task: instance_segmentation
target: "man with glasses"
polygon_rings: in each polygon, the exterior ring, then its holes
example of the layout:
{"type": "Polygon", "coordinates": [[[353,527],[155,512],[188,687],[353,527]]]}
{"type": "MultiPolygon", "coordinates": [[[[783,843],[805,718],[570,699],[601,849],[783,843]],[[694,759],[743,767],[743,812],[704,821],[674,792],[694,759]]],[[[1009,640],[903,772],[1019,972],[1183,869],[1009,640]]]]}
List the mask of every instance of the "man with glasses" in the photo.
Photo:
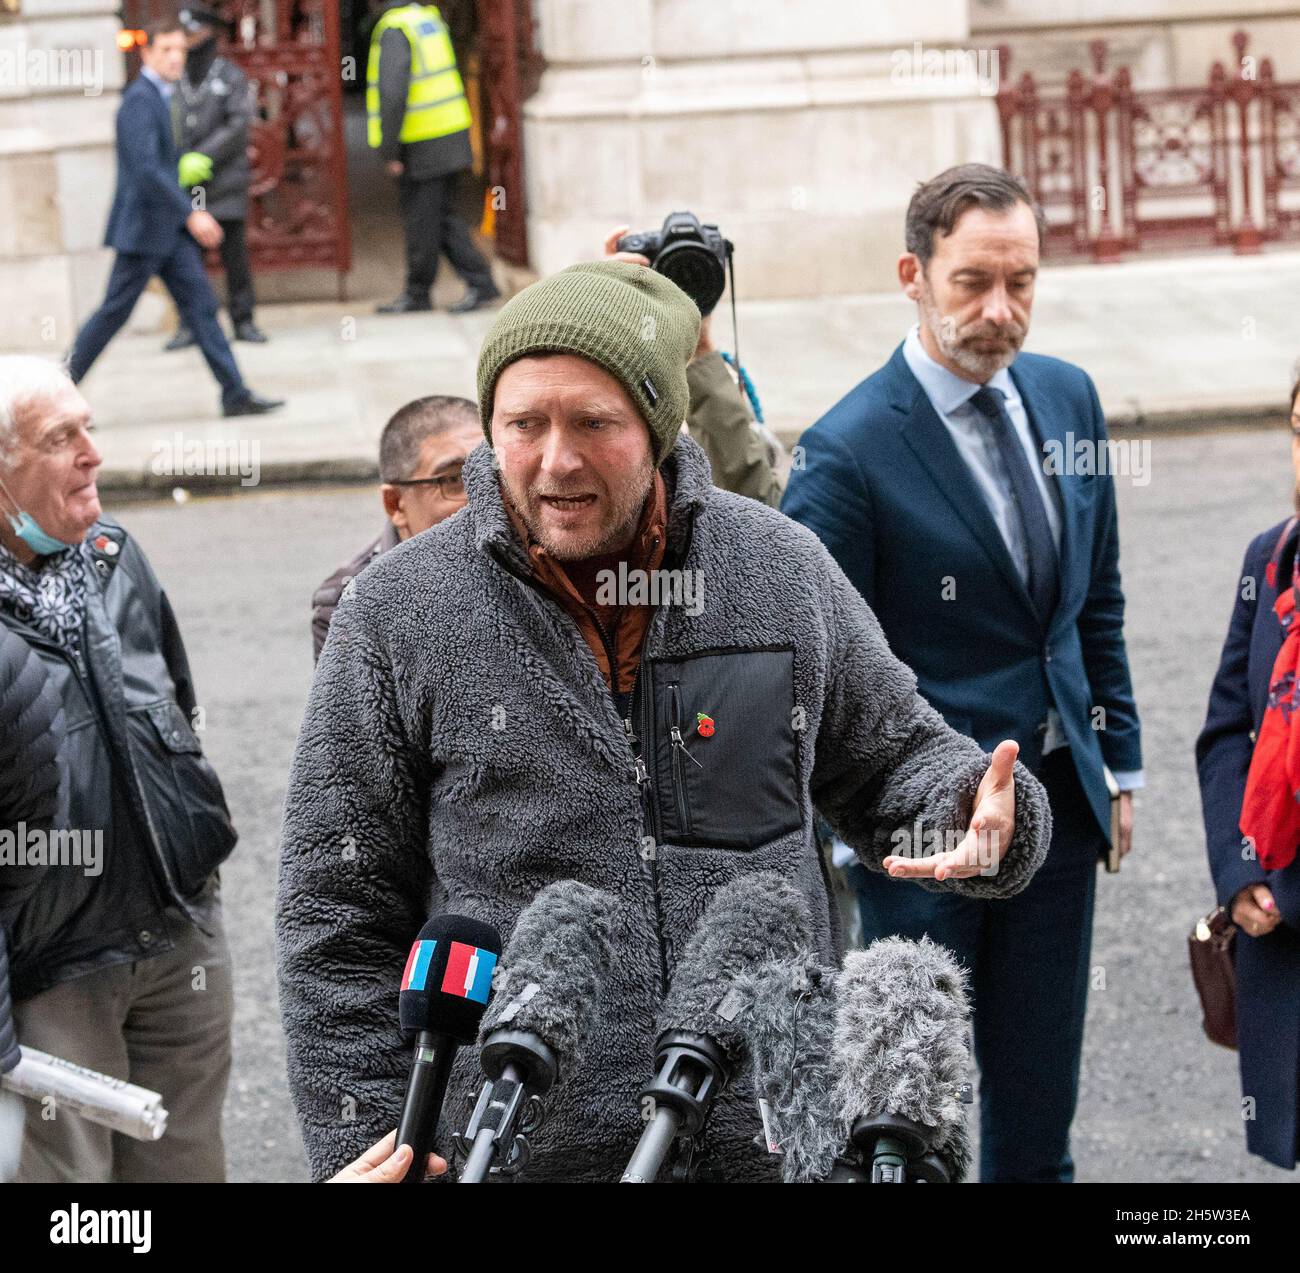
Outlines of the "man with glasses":
{"type": "Polygon", "coordinates": [[[381,497],[388,521],[380,535],[357,556],[324,581],[313,596],[312,634],[315,660],[320,657],[335,608],[345,588],[371,561],[397,544],[444,520],[462,507],[466,499],[460,471],[469,452],[483,440],[476,403],[463,398],[437,395],[417,399],[400,408],[385,425],[380,444],[381,497]]]}

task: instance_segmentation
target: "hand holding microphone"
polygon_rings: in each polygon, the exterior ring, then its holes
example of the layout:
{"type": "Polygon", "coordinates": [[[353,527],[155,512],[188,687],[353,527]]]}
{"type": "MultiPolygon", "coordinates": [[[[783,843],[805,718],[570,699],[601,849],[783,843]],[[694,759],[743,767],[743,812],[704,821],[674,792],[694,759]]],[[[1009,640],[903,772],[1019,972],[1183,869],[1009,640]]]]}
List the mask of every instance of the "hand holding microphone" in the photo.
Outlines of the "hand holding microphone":
{"type": "MultiPolygon", "coordinates": [[[[406,1176],[412,1163],[411,1146],[404,1144],[395,1146],[396,1134],[394,1130],[330,1179],[327,1183],[401,1183],[406,1176]]],[[[447,1172],[447,1162],[437,1155],[430,1153],[426,1161],[425,1179],[435,1178],[447,1172]]]]}

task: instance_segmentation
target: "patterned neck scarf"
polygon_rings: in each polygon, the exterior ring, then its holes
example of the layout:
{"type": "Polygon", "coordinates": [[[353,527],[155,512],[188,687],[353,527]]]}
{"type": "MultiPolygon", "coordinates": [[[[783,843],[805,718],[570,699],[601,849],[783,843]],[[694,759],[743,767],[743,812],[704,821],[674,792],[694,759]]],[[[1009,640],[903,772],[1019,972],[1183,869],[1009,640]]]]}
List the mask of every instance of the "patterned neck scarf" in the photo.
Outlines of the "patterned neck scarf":
{"type": "Polygon", "coordinates": [[[72,651],[77,648],[86,607],[84,562],[77,547],[41,559],[40,569],[22,563],[0,543],[0,611],[33,628],[63,649],[72,651]]]}
{"type": "Polygon", "coordinates": [[[1283,641],[1272,670],[1266,707],[1252,754],[1240,823],[1241,832],[1254,842],[1259,863],[1267,870],[1285,869],[1295,858],[1300,836],[1300,629],[1295,600],[1300,589],[1300,553],[1289,551],[1298,520],[1293,518],[1282,532],[1265,572],[1269,584],[1280,589],[1274,608],[1283,633],[1283,641]],[[1279,567],[1288,556],[1291,560],[1291,574],[1287,580],[1278,579],[1279,567]]]}

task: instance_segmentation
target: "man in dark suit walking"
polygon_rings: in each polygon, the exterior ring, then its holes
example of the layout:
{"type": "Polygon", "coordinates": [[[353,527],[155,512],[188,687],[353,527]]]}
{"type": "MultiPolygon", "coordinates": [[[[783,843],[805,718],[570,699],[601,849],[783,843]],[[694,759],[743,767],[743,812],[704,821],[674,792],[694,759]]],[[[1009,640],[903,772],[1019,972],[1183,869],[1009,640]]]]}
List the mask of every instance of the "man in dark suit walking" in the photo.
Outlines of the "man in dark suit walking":
{"type": "Polygon", "coordinates": [[[129,317],[151,277],[160,277],[175,300],[183,324],[189,327],[221,388],[222,411],[227,416],[262,414],[284,404],[256,395],[245,383],[217,319],[217,300],[204,270],[201,249],[220,245],[222,228],[207,210],[193,207],[178,178],[178,156],[171,103],[185,61],[187,37],[178,22],[158,22],[148,28],[148,43],[141,51],[143,70],[124,92],[117,119],[118,182],[104,242],[117,251],[104,302],[79,331],[69,358],[69,374],[78,383],[129,317]]]}
{"type": "MultiPolygon", "coordinates": [[[[817,533],[878,616],[893,652],[916,672],[920,691],[952,725],[989,749],[1009,737],[1048,791],[1055,823],[1048,859],[1025,891],[1002,902],[946,895],[863,871],[855,877],[866,942],[891,933],[913,938],[927,934],[956,952],[971,973],[976,1053],[981,1073],[981,1181],[1068,1181],[1074,1177],[1068,1135],[1075,1107],[1088,982],[1096,867],[1109,842],[1111,815],[1106,766],[1126,793],[1142,784],[1139,727],[1125,652],[1115,499],[1104,420],[1094,386],[1083,370],[1054,358],[1018,353],[1028,330],[1043,229],[1041,214],[1020,182],[997,169],[973,163],[949,170],[919,187],[910,203],[899,273],[904,292],[918,304],[920,320],[889,360],[803,435],[782,509],[817,533]]],[[[1131,795],[1120,795],[1120,853],[1129,851],[1131,795]]],[[[904,878],[923,875],[920,862],[895,864],[890,874],[904,878]]],[[[934,845],[898,845],[903,854],[928,854],[934,845]]]]}

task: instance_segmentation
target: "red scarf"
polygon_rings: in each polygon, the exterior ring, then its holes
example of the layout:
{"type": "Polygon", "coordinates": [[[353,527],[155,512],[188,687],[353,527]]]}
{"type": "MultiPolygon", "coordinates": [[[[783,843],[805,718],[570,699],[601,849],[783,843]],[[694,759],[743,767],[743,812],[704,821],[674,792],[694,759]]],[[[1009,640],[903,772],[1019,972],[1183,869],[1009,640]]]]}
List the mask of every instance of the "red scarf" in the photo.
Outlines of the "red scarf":
{"type": "MultiPolygon", "coordinates": [[[[1240,823],[1241,832],[1254,843],[1259,863],[1267,870],[1283,869],[1294,861],[1300,839],[1300,639],[1300,622],[1296,622],[1296,598],[1300,583],[1300,556],[1297,552],[1292,569],[1291,585],[1280,591],[1274,607],[1283,631],[1283,642],[1272,669],[1266,706],[1252,755],[1240,823]]],[[[1291,519],[1280,537],[1266,571],[1267,582],[1276,588],[1279,558],[1295,527],[1296,519],[1291,519]]]]}

